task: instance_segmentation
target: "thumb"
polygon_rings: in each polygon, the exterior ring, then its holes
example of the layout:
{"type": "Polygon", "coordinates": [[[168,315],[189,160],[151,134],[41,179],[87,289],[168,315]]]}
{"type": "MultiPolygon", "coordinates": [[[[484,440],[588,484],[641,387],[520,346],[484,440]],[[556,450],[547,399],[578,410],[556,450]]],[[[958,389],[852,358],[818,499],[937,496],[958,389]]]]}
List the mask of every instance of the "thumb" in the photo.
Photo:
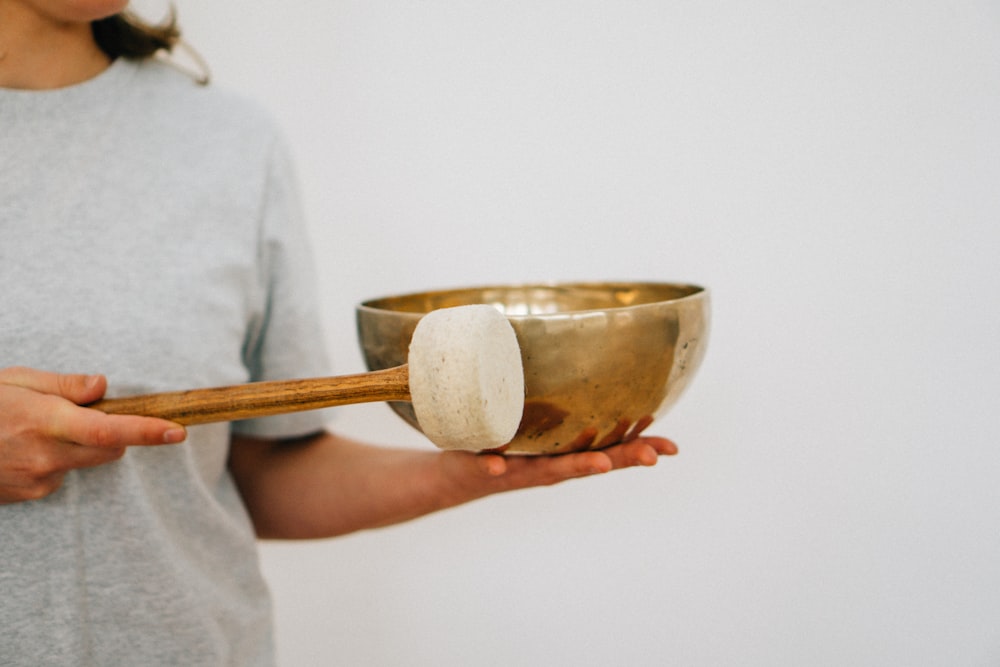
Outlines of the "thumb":
{"type": "Polygon", "coordinates": [[[0,383],[16,386],[41,393],[59,396],[79,405],[84,405],[102,398],[107,388],[107,381],[104,375],[62,374],[22,367],[13,367],[0,370],[0,383]]]}

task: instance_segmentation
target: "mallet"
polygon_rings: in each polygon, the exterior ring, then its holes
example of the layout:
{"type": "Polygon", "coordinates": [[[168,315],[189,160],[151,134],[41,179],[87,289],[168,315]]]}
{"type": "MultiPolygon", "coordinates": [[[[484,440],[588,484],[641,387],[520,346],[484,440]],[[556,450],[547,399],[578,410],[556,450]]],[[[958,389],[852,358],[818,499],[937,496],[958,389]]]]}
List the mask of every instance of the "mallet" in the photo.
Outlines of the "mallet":
{"type": "Polygon", "coordinates": [[[489,304],[437,309],[420,318],[412,338],[406,364],[381,371],[334,377],[259,382],[232,386],[179,391],[102,400],[88,406],[110,414],[127,414],[158,417],[186,425],[237,420],[350,404],[386,401],[411,401],[422,432],[439,448],[477,450],[500,447],[514,438],[521,419],[524,402],[524,378],[519,346],[513,329],[503,314],[489,304]]]}

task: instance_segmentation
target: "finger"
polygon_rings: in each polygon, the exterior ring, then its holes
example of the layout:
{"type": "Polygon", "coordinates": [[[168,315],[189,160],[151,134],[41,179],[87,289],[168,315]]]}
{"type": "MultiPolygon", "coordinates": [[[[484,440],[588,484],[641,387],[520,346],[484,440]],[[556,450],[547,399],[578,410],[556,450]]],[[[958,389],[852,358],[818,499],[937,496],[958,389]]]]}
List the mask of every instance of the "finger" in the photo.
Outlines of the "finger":
{"type": "Polygon", "coordinates": [[[595,439],[598,433],[597,427],[585,427],[576,438],[567,445],[566,451],[580,451],[592,448],[595,439]]]}
{"type": "Polygon", "coordinates": [[[94,409],[69,407],[65,410],[61,410],[54,426],[55,435],[64,441],[88,447],[103,447],[116,448],[132,446],[148,446],[181,443],[186,437],[186,430],[181,426],[172,422],[156,418],[127,415],[109,415],[94,409]]]}
{"type": "Polygon", "coordinates": [[[91,467],[111,462],[121,457],[125,453],[125,448],[107,448],[87,447],[50,441],[26,448],[15,448],[7,453],[4,463],[4,469],[0,475],[0,502],[9,502],[38,499],[51,494],[60,487],[66,473],[74,469],[91,467]]]}
{"type": "Polygon", "coordinates": [[[630,424],[629,420],[621,419],[614,428],[599,441],[596,448],[601,449],[623,441],[629,428],[630,424]]]}
{"type": "Polygon", "coordinates": [[[637,442],[643,442],[653,447],[659,455],[666,455],[670,456],[678,454],[679,449],[675,442],[664,437],[658,436],[641,436],[634,441],[637,442]]]}
{"type": "Polygon", "coordinates": [[[593,451],[573,453],[553,457],[549,460],[553,463],[553,471],[562,477],[568,479],[609,472],[614,468],[613,462],[604,451],[593,451]]]}
{"type": "Polygon", "coordinates": [[[645,415],[639,419],[625,437],[624,436],[623,442],[630,442],[638,438],[645,429],[653,423],[654,419],[651,415],[645,415]]]}
{"type": "Polygon", "coordinates": [[[62,374],[22,367],[13,367],[0,370],[0,383],[12,385],[46,394],[57,395],[78,404],[85,404],[98,400],[104,395],[107,385],[106,378],[102,375],[62,374]]]}
{"type": "Polygon", "coordinates": [[[657,463],[659,456],[676,454],[677,450],[676,445],[665,438],[651,437],[641,437],[631,442],[620,444],[603,450],[612,461],[615,468],[623,468],[637,466],[652,466],[657,463]]]}
{"type": "Polygon", "coordinates": [[[99,466],[120,459],[125,453],[125,447],[89,447],[66,443],[56,445],[51,448],[36,448],[31,456],[24,457],[19,466],[27,477],[42,483],[63,475],[73,469],[99,466]]]}
{"type": "Polygon", "coordinates": [[[37,500],[45,497],[55,492],[61,486],[66,472],[55,472],[41,477],[21,479],[14,481],[7,479],[0,489],[0,504],[6,504],[37,500]]]}
{"type": "Polygon", "coordinates": [[[637,466],[651,466],[656,465],[658,458],[658,453],[652,446],[644,442],[632,441],[634,442],[623,444],[608,453],[614,462],[616,468],[621,468],[637,466]]]}
{"type": "Polygon", "coordinates": [[[503,475],[507,472],[507,464],[504,456],[497,454],[482,454],[476,456],[476,461],[481,472],[490,477],[499,477],[503,475]]]}
{"type": "Polygon", "coordinates": [[[549,485],[570,479],[608,472],[614,468],[612,459],[604,451],[589,451],[554,456],[524,457],[514,457],[507,459],[508,472],[506,476],[518,485],[527,486],[549,485]]]}

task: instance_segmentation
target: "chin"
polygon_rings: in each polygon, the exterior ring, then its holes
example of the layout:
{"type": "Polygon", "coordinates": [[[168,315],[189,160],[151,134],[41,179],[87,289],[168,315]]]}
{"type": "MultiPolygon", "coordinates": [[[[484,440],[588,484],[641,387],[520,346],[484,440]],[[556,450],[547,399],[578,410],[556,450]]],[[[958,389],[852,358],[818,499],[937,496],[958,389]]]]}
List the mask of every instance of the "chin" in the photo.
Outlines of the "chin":
{"type": "Polygon", "coordinates": [[[34,5],[41,12],[57,20],[70,23],[85,23],[106,18],[124,11],[129,6],[129,0],[30,0],[30,4],[34,5]]]}

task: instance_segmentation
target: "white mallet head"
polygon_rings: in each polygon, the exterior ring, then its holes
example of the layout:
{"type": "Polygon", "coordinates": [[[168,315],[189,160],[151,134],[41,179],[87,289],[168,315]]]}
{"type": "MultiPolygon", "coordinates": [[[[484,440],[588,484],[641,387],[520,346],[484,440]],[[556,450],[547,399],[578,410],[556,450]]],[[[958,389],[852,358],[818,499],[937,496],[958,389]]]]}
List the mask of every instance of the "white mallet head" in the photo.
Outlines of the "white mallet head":
{"type": "Polygon", "coordinates": [[[476,451],[497,448],[511,441],[519,427],[524,405],[524,379],[520,350],[515,333],[506,317],[494,307],[487,305],[473,305],[433,310],[420,319],[411,340],[408,359],[410,392],[415,415],[423,433],[441,449],[476,451]]]}

